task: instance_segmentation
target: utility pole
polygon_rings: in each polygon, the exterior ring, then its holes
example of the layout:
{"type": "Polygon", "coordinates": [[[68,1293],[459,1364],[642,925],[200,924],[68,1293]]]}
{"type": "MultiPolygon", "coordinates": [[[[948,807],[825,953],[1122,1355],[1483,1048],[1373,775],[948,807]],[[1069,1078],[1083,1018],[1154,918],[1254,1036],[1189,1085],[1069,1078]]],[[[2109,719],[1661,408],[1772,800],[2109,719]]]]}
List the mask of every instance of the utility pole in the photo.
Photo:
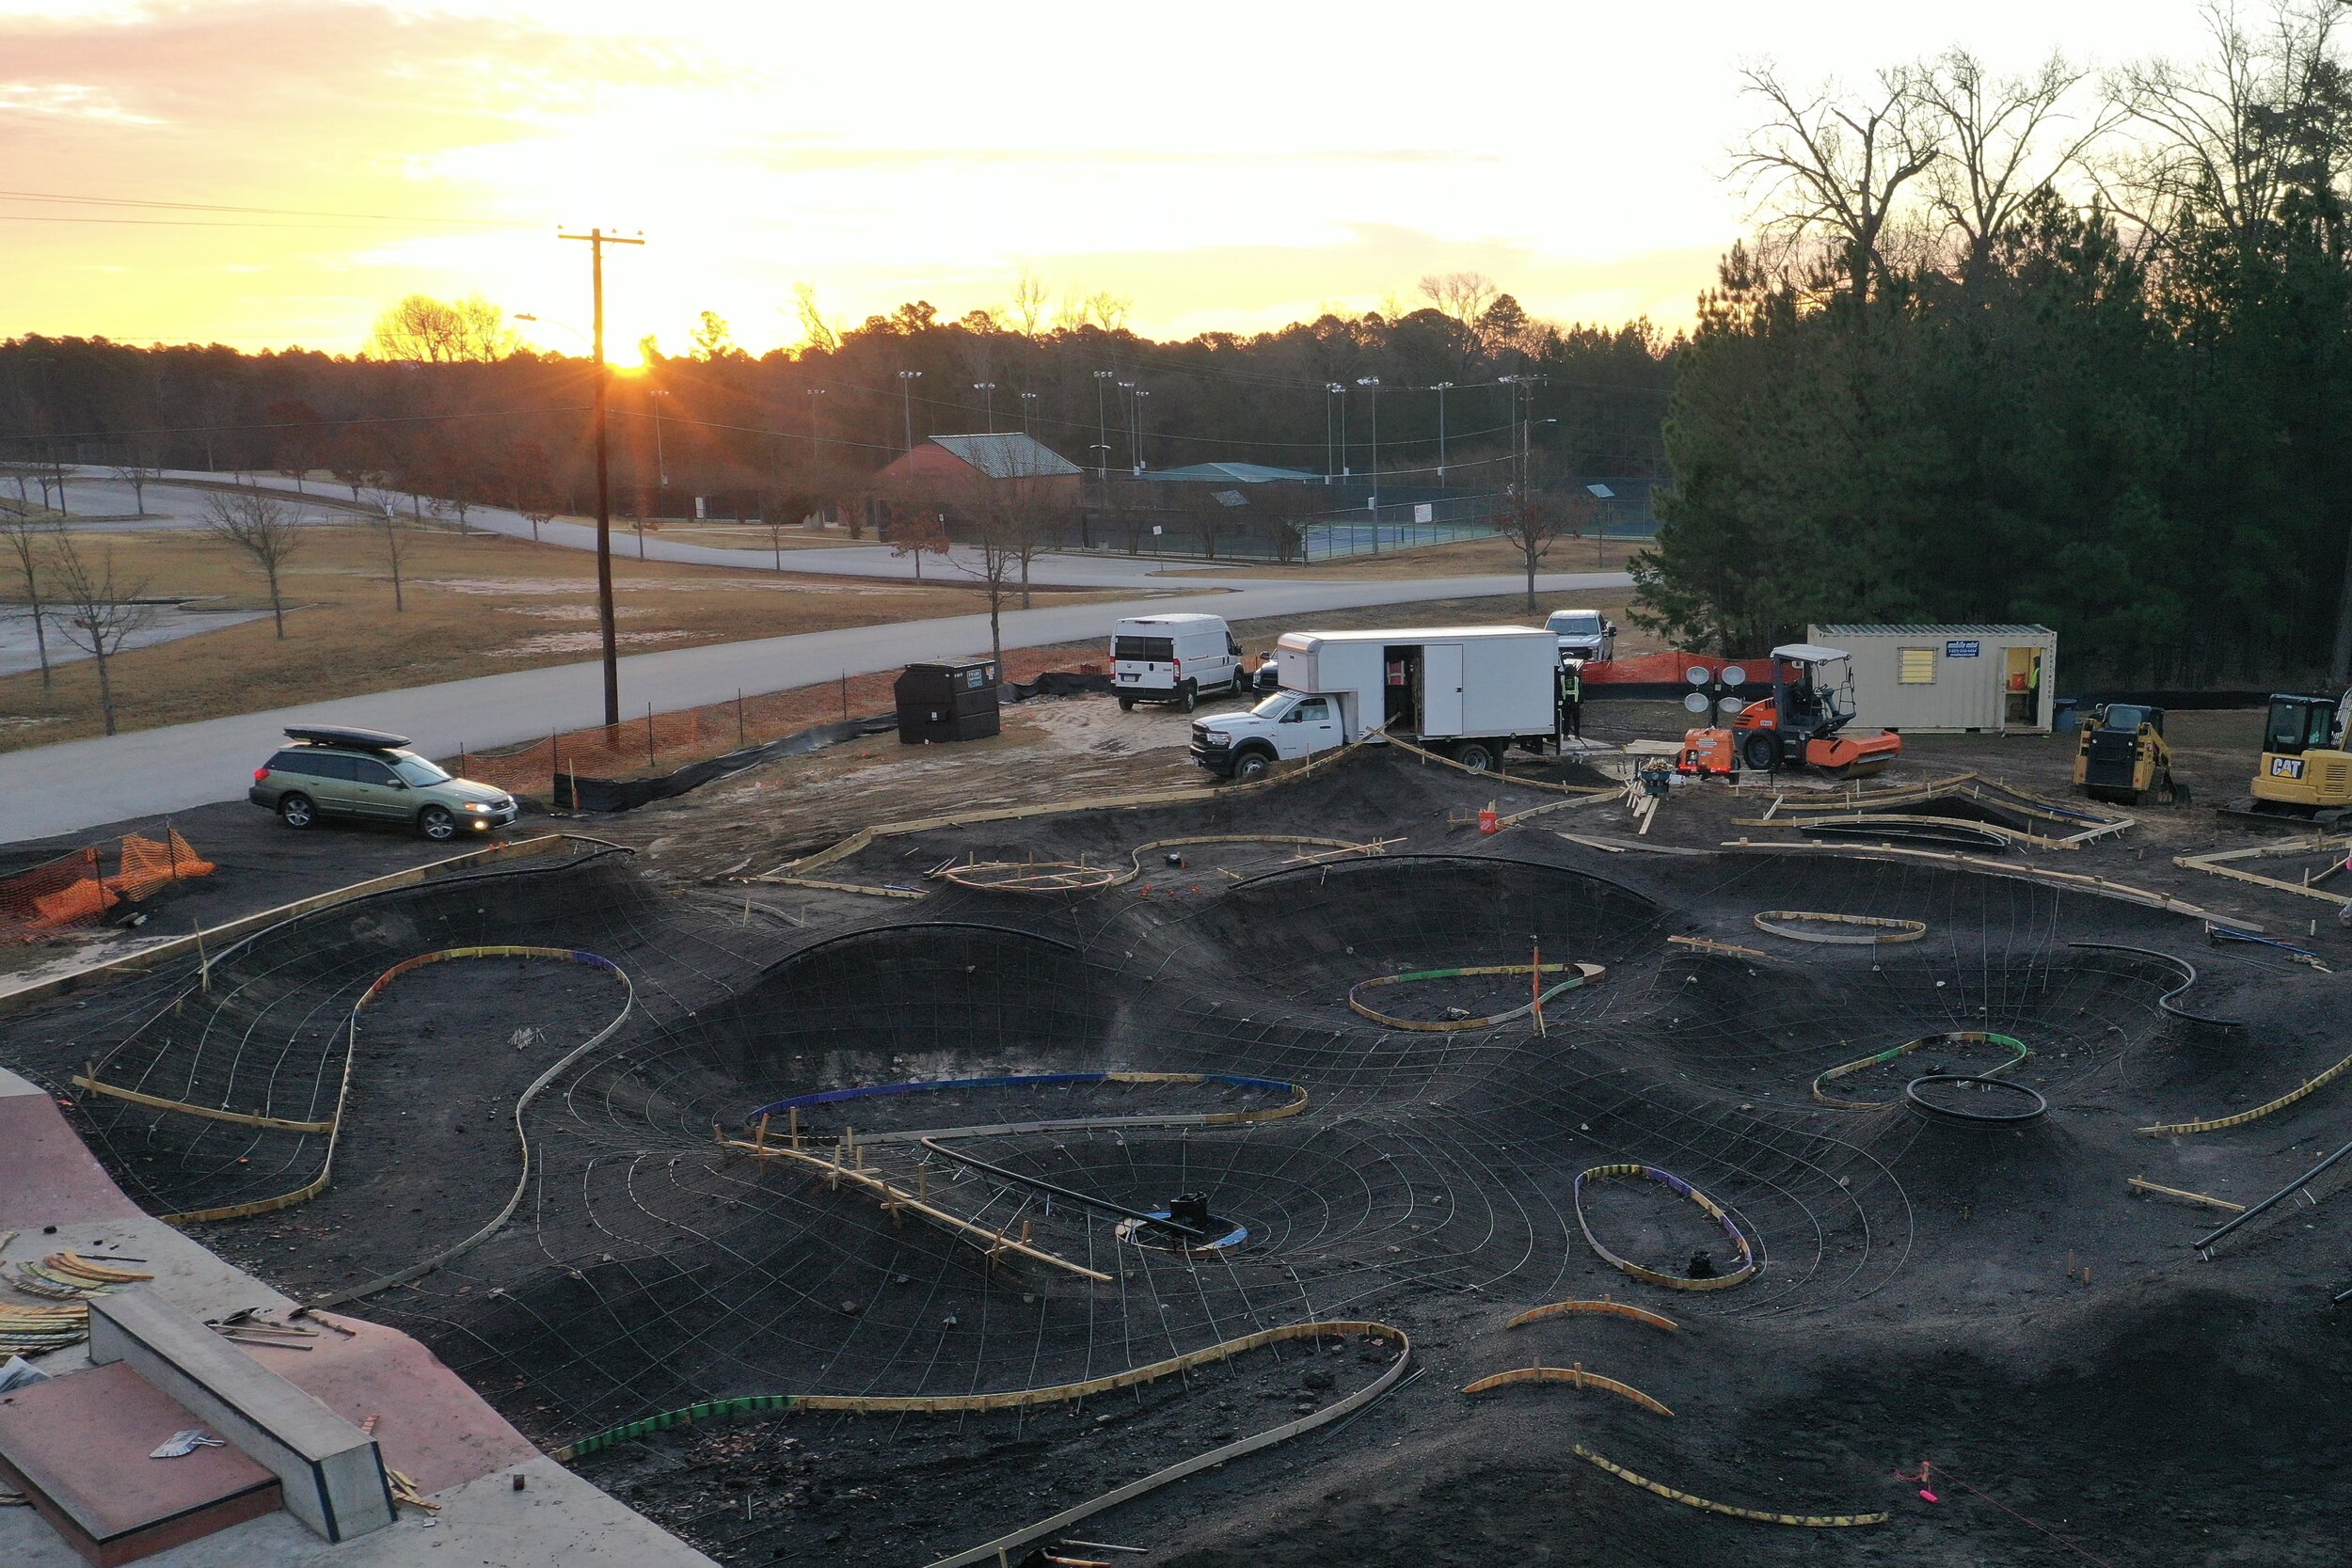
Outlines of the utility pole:
{"type": "Polygon", "coordinates": [[[1440,486],[1444,485],[1447,462],[1446,392],[1455,385],[1449,382],[1440,382],[1433,386],[1438,396],[1438,426],[1439,451],[1437,470],[1438,483],[1440,486]]]}
{"type": "Polygon", "coordinates": [[[985,418],[986,433],[993,435],[993,394],[998,385],[992,381],[972,384],[974,389],[983,391],[985,403],[985,418]]]}
{"type": "Polygon", "coordinates": [[[605,245],[644,245],[645,240],[607,235],[594,228],[586,235],[559,233],[559,239],[589,242],[592,249],[592,283],[594,299],[595,420],[597,507],[596,540],[598,614],[602,651],[605,724],[610,728],[620,723],[616,628],[611,553],[611,499],[609,427],[607,407],[610,373],[606,359],[602,249],[605,245]]]}
{"type": "Polygon", "coordinates": [[[911,388],[913,380],[921,378],[923,372],[917,371],[899,370],[896,374],[902,388],[902,411],[905,451],[911,452],[913,449],[911,416],[911,388]]]}

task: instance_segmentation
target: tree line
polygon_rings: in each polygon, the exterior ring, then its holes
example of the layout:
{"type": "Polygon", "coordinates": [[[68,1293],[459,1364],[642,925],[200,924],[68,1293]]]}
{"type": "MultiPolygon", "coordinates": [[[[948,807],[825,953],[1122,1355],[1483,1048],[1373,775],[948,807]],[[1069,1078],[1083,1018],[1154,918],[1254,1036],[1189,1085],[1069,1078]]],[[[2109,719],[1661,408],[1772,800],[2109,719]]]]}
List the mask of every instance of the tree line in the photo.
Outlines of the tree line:
{"type": "MultiPolygon", "coordinates": [[[[1041,288],[1025,278],[1009,304],[947,320],[923,300],[850,326],[830,323],[808,290],[794,302],[802,342],[756,356],[738,349],[727,323],[706,311],[689,352],[672,355],[648,339],[644,369],[612,381],[616,511],[626,517],[690,516],[697,496],[718,515],[859,512],[879,468],[929,435],[1022,430],[1091,474],[1120,477],[1218,459],[1305,471],[1379,472],[1399,483],[1499,493],[1513,485],[1523,461],[1559,472],[1653,477],[1664,471],[1660,429],[1680,344],[1642,322],[1608,328],[1545,324],[1484,277],[1462,273],[1423,278],[1411,299],[1248,336],[1211,332],[1182,342],[1154,341],[1124,325],[1124,303],[1100,293],[1049,313],[1041,288]]],[[[24,337],[0,343],[0,454],[32,470],[68,464],[330,475],[355,495],[386,483],[452,501],[580,514],[593,505],[593,369],[585,356],[531,349],[494,303],[414,296],[386,311],[366,352],[350,356],[24,337]]]]}
{"type": "Polygon", "coordinates": [[[2251,20],[2216,9],[2203,59],[2145,63],[2097,77],[2057,57],[2026,75],[2001,76],[1963,51],[1883,71],[1867,89],[1797,90],[1768,67],[1747,75],[1757,123],[1735,157],[1758,207],[1759,231],[1726,255],[1680,367],[1663,434],[1672,481],[1656,546],[1637,565],[1637,616],[1689,645],[1750,654],[1823,621],[2040,621],[2053,626],[2086,676],[2167,687],[2352,674],[2352,105],[2334,6],[2291,0],[2251,20]]]}

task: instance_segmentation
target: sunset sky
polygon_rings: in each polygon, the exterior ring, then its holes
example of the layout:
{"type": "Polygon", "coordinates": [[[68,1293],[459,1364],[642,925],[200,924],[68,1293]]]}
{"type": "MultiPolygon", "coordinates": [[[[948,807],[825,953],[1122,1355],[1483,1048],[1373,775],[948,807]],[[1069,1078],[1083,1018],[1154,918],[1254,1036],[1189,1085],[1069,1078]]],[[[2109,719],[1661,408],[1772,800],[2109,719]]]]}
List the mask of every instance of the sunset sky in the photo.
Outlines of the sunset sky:
{"type": "Polygon", "coordinates": [[[2198,11],[2183,0],[1990,0],[1970,6],[1528,3],[1469,7],[1272,3],[811,6],[588,0],[430,5],[264,0],[175,5],[88,0],[0,0],[0,338],[32,332],[355,351],[382,306],[405,293],[475,293],[543,318],[540,341],[571,351],[588,320],[585,247],[555,240],[558,225],[643,230],[650,243],[608,268],[615,357],[649,330],[678,351],[698,310],[717,309],[752,351],[798,341],[792,286],[805,279],[836,325],[923,296],[949,315],[1003,302],[1025,268],[1058,293],[1108,290],[1133,300],[1131,325],[1159,336],[1256,328],[1403,293],[1426,271],[1482,270],[1549,318],[1680,325],[1746,213],[1721,177],[1746,118],[1735,70],[1769,55],[1793,79],[1851,75],[1963,41],[1998,69],[2026,69],[2055,46],[2097,64],[2201,50],[2198,11]],[[191,206],[74,204],[56,196],[191,206]],[[299,209],[302,216],[201,209],[299,209]]]}

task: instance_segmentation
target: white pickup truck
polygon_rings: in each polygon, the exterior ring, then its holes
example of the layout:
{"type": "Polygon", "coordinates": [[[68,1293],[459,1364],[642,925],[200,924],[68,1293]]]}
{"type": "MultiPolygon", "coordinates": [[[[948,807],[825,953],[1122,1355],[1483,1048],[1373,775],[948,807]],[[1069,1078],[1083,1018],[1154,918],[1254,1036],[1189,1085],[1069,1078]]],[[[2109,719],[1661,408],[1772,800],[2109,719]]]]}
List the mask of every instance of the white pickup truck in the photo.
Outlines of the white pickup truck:
{"type": "Polygon", "coordinates": [[[1556,743],[1560,735],[1561,682],[1557,638],[1545,628],[1486,626],[1431,629],[1286,633],[1277,644],[1281,689],[1247,712],[1201,720],[1193,724],[1190,754],[1200,767],[1244,783],[1261,776],[1277,761],[1302,759],[1380,734],[1407,737],[1477,770],[1491,768],[1507,747],[1556,743]]]}

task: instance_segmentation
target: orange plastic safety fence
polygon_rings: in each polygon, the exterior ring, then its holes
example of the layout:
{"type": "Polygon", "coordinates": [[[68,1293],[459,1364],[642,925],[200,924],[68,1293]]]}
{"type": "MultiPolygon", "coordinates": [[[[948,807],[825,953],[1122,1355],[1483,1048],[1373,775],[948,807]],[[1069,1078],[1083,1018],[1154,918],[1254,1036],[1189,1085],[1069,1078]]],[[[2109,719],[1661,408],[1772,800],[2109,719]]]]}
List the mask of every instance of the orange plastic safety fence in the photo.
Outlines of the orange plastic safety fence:
{"type": "Polygon", "coordinates": [[[141,901],[172,882],[211,874],[217,868],[202,858],[177,830],[168,828],[161,840],[135,832],[113,844],[88,845],[56,859],[0,879],[0,940],[36,941],[51,932],[101,920],[118,903],[141,901]],[[111,848],[119,867],[114,875],[105,875],[104,861],[111,848]]]}

